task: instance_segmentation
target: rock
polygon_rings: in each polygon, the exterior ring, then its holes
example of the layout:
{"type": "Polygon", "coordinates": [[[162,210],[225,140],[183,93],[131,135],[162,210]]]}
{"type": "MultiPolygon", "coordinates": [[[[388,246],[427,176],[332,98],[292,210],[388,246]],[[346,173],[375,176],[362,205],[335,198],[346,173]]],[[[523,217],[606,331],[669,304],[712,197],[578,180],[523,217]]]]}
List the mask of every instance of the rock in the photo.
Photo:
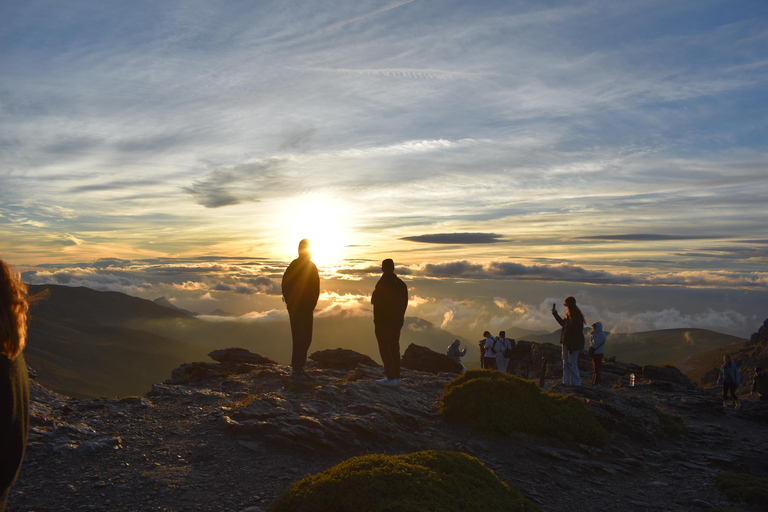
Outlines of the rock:
{"type": "Polygon", "coordinates": [[[401,367],[409,369],[437,374],[441,372],[459,374],[463,371],[463,367],[446,355],[438,353],[426,347],[410,344],[403,355],[401,361],[401,367]]]}
{"type": "Polygon", "coordinates": [[[171,377],[166,383],[171,384],[183,384],[193,382],[200,382],[218,378],[220,374],[219,370],[221,366],[211,363],[198,362],[194,363],[186,363],[173,370],[171,377]]]}
{"type": "Polygon", "coordinates": [[[374,367],[379,367],[381,366],[368,356],[349,349],[338,348],[319,351],[312,353],[309,358],[317,363],[320,368],[328,368],[354,370],[359,365],[374,367]]]}
{"type": "Polygon", "coordinates": [[[240,363],[276,365],[277,362],[259,354],[255,354],[243,348],[229,348],[212,351],[207,355],[214,360],[223,363],[240,363]]]}
{"type": "Polygon", "coordinates": [[[678,368],[670,366],[663,366],[645,365],[642,369],[643,378],[649,381],[663,381],[678,385],[686,389],[695,389],[696,387],[695,383],[681,372],[678,368]]]}

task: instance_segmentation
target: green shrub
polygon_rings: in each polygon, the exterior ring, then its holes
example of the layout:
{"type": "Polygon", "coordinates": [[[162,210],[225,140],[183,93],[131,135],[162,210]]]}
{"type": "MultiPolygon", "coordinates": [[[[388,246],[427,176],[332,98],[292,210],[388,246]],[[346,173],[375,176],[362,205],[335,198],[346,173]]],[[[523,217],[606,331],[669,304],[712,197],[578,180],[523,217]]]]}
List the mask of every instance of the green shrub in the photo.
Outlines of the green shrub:
{"type": "Polygon", "coordinates": [[[477,430],[507,432],[519,431],[552,436],[565,440],[600,446],[607,442],[609,435],[589,411],[581,400],[572,395],[543,393],[535,383],[515,376],[489,370],[469,370],[448,384],[441,399],[441,413],[447,418],[470,423],[477,430]]]}
{"type": "Polygon", "coordinates": [[[688,435],[689,431],[681,415],[667,413],[658,409],[657,408],[656,413],[659,419],[662,430],[671,436],[676,437],[682,435],[688,435]]]}
{"type": "Polygon", "coordinates": [[[755,476],[745,473],[728,473],[717,476],[715,481],[718,488],[722,490],[730,501],[744,502],[759,505],[763,508],[768,507],[768,478],[755,476]]]}
{"type": "Polygon", "coordinates": [[[521,496],[518,490],[502,482],[478,460],[463,453],[432,450],[394,456],[377,454],[355,457],[313,476],[309,476],[294,484],[272,503],[270,512],[456,512],[480,510],[484,512],[541,512],[536,505],[521,496]]]}

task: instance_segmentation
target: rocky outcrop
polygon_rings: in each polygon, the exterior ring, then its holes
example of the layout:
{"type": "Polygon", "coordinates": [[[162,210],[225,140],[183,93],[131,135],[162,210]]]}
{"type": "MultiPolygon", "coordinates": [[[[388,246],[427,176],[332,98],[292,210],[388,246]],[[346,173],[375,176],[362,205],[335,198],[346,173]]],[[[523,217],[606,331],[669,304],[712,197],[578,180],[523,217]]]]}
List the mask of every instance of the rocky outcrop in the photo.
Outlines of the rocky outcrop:
{"type": "Polygon", "coordinates": [[[214,350],[207,355],[214,360],[223,363],[229,363],[238,364],[242,363],[253,364],[270,364],[274,365],[278,363],[264,356],[259,355],[242,348],[228,348],[226,349],[214,350]]]}
{"type": "Polygon", "coordinates": [[[401,366],[404,368],[438,374],[442,372],[449,373],[458,374],[463,371],[463,367],[445,354],[441,354],[426,347],[410,344],[405,351],[401,359],[401,366]]]}
{"type": "MultiPolygon", "coordinates": [[[[713,483],[714,476],[729,470],[765,475],[764,453],[768,452],[768,403],[745,395],[741,410],[723,409],[717,392],[699,388],[663,387],[643,378],[643,368],[617,362],[607,363],[615,384],[598,388],[562,386],[551,375],[545,382],[546,391],[577,396],[612,435],[608,445],[598,448],[518,432],[508,436],[479,431],[442,417],[437,403],[454,374],[402,370],[403,385],[392,388],[376,385],[382,370],[360,364],[354,369],[320,369],[314,361],[306,366],[314,381],[291,380],[289,366],[240,363],[190,363],[175,372],[179,383],[156,384],[146,397],[72,399],[46,390],[33,381],[30,440],[20,479],[11,491],[9,512],[32,510],[175,510],[261,512],[287,487],[307,475],[316,474],[360,453],[408,453],[429,449],[464,451],[477,457],[504,481],[515,485],[544,509],[553,512],[586,512],[590,510],[696,510],[730,505],[713,483]],[[669,431],[667,424],[676,418],[687,427],[685,433],[669,431]],[[628,387],[628,372],[637,374],[636,386],[628,387]]],[[[551,346],[530,345],[528,357],[536,364],[544,354],[558,354],[551,346]]]]}
{"type": "Polygon", "coordinates": [[[645,380],[652,382],[657,382],[661,381],[673,385],[682,387],[682,388],[691,390],[696,388],[696,384],[681,372],[678,368],[671,366],[662,366],[646,365],[642,367],[642,375],[645,380]]]}
{"type": "Polygon", "coordinates": [[[317,363],[318,367],[323,368],[346,369],[350,370],[354,369],[359,365],[373,367],[379,367],[381,366],[368,356],[348,349],[339,348],[314,352],[308,357],[317,363]]]}
{"type": "Polygon", "coordinates": [[[763,324],[759,329],[758,332],[752,334],[750,338],[750,344],[768,344],[768,319],[766,319],[763,324]]]}

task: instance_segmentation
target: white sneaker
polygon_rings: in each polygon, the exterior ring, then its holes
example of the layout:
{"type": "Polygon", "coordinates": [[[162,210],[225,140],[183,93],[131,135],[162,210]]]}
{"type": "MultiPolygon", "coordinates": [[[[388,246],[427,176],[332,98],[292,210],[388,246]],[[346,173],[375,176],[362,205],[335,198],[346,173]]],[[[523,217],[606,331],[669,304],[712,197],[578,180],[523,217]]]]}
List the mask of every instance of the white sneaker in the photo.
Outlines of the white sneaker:
{"type": "Polygon", "coordinates": [[[376,383],[385,386],[392,387],[400,385],[400,379],[388,379],[384,378],[386,379],[377,380],[376,383]]]}

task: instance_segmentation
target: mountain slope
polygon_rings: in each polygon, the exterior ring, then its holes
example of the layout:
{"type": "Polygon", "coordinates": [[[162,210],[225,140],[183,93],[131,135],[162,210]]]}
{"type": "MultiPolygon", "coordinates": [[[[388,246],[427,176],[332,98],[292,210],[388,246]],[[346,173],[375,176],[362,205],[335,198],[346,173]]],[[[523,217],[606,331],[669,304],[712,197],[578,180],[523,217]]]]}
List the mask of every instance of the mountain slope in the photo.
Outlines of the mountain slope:
{"type": "MultiPolygon", "coordinates": [[[[657,365],[673,361],[678,361],[698,353],[740,343],[745,343],[745,339],[704,329],[686,328],[680,328],[631,333],[608,333],[605,349],[606,358],[615,356],[618,360],[642,365],[651,364],[657,365]]],[[[525,340],[541,343],[548,343],[559,344],[560,330],[545,335],[529,336],[525,340]]],[[[586,336],[591,328],[585,331],[586,336]]]]}
{"type": "MultiPolygon", "coordinates": [[[[290,328],[286,317],[282,320],[255,322],[223,317],[217,321],[206,321],[165,305],[115,292],[104,292],[83,288],[50,285],[29,287],[32,294],[48,287],[50,295],[32,306],[26,355],[29,365],[38,372],[41,383],[58,392],[77,397],[142,395],[150,389],[153,383],[165,380],[172,370],[184,362],[206,360],[209,352],[218,348],[241,347],[286,364],[290,361],[292,348],[290,328]]],[[[316,318],[311,352],[324,349],[350,348],[380,360],[371,317],[338,315],[316,318]]],[[[418,318],[407,318],[401,337],[402,351],[411,343],[427,346],[442,353],[456,336],[418,318]]]]}

